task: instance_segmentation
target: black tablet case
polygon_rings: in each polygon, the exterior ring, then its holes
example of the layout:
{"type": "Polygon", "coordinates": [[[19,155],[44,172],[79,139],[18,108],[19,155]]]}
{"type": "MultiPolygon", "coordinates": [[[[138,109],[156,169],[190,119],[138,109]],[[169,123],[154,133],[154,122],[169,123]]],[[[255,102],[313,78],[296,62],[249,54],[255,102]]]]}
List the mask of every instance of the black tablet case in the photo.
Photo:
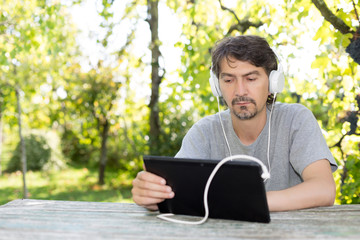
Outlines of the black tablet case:
{"type": "MultiPolygon", "coordinates": [[[[216,218],[257,222],[270,223],[270,216],[268,208],[264,183],[261,177],[262,170],[259,164],[255,162],[247,160],[231,161],[226,163],[219,169],[210,185],[208,197],[209,213],[209,218],[216,218]]],[[[174,199],[167,199],[158,205],[160,213],[168,213],[199,216],[205,216],[203,200],[204,189],[209,176],[219,160],[190,159],[154,156],[144,156],[143,159],[145,164],[146,170],[162,177],[166,179],[168,185],[171,186],[175,194],[174,199]]]]}

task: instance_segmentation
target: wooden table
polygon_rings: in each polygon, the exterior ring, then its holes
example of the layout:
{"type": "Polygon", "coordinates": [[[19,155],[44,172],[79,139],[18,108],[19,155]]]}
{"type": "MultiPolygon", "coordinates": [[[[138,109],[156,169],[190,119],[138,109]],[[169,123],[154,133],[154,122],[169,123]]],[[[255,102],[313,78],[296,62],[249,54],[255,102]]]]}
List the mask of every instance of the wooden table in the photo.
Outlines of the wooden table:
{"type": "Polygon", "coordinates": [[[172,223],[156,218],[157,212],[150,212],[134,204],[126,203],[114,203],[67,201],[29,200],[16,200],[0,206],[0,239],[122,239],[233,239],[360,239],[360,205],[344,205],[278,213],[271,213],[271,223],[267,224],[225,220],[211,219],[201,225],[185,225],[172,223]]]}

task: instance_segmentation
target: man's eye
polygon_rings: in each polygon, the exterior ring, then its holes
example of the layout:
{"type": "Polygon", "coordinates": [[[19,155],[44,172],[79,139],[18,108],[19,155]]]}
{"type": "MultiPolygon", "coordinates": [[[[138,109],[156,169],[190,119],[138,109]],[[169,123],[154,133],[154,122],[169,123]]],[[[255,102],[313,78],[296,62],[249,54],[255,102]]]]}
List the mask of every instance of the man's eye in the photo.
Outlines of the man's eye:
{"type": "Polygon", "coordinates": [[[249,81],[255,81],[257,79],[255,78],[248,78],[249,81]]]}
{"type": "Polygon", "coordinates": [[[231,79],[224,79],[224,82],[228,83],[231,82],[231,79]]]}

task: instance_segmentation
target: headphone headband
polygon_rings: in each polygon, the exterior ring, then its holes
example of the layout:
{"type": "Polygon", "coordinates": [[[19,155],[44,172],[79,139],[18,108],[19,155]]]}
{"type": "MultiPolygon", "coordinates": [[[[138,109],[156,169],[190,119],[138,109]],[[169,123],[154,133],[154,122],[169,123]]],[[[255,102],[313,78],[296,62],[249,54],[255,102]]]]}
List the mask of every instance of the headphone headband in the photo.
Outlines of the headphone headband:
{"type": "MultiPolygon", "coordinates": [[[[272,47],[272,50],[276,57],[278,61],[277,68],[277,70],[272,70],[269,75],[269,92],[272,93],[278,93],[282,91],[284,87],[285,82],[285,78],[283,68],[279,57],[275,50],[272,47]]],[[[210,76],[209,81],[211,89],[215,97],[221,97],[222,95],[219,84],[219,81],[217,77],[214,73],[212,68],[211,66],[210,72],[210,76]]]]}

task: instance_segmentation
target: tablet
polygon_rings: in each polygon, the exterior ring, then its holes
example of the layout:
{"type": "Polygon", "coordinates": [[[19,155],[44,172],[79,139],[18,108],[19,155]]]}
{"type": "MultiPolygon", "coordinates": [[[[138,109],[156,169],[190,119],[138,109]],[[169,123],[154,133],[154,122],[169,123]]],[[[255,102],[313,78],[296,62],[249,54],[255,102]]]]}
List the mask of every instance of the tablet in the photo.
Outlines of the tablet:
{"type": "MultiPolygon", "coordinates": [[[[261,176],[262,170],[258,163],[248,160],[236,160],[226,163],[219,169],[210,185],[208,196],[209,214],[209,218],[215,218],[237,220],[266,223],[270,223],[270,216],[268,208],[264,183],[261,176]]],[[[168,185],[171,186],[175,194],[174,199],[168,199],[158,204],[159,211],[162,213],[169,213],[186,215],[201,216],[205,215],[203,196],[206,183],[212,171],[220,160],[211,160],[184,158],[178,158],[158,156],[143,156],[143,158],[146,170],[162,177],[166,180],[168,185]]]]}

